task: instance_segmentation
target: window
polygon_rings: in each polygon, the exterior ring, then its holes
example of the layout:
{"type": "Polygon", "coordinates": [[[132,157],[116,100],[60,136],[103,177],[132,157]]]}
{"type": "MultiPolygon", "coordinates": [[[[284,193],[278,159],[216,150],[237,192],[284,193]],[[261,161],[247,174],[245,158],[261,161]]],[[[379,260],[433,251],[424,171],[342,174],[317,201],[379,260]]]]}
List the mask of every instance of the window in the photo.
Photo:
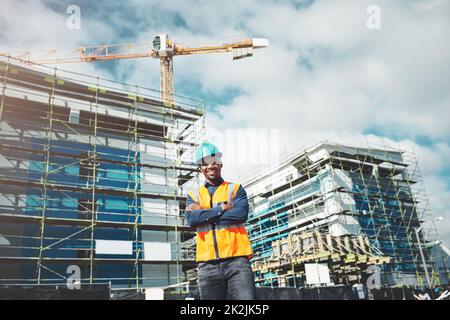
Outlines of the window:
{"type": "Polygon", "coordinates": [[[88,220],[92,220],[92,215],[97,209],[97,203],[93,203],[92,199],[79,199],[78,202],[78,215],[79,219],[88,220]]]}
{"type": "Polygon", "coordinates": [[[90,254],[91,250],[89,249],[78,249],[77,252],[77,257],[81,259],[90,258],[90,254]]]}
{"type": "MultiPolygon", "coordinates": [[[[83,152],[81,155],[82,159],[80,160],[80,164],[79,175],[82,180],[88,181],[93,179],[94,171],[94,160],[91,153],[87,153],[83,152]]],[[[98,162],[96,159],[95,163],[95,167],[98,167],[98,162]]],[[[95,175],[97,178],[98,172],[98,170],[95,170],[95,175]]]]}
{"type": "Polygon", "coordinates": [[[286,178],[286,182],[291,182],[293,179],[293,174],[289,174],[286,178]]]}

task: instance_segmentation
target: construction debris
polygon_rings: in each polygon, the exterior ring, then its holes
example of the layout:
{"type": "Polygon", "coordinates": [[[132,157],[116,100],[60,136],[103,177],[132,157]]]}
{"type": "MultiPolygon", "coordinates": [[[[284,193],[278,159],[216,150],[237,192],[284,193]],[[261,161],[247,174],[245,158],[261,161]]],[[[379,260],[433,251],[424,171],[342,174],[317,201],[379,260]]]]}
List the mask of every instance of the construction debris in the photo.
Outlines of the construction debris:
{"type": "MultiPolygon", "coordinates": [[[[255,254],[254,265],[260,285],[282,286],[289,277],[288,285],[297,285],[303,281],[304,264],[313,261],[325,261],[332,272],[330,276],[337,283],[344,281],[342,277],[352,268],[356,271],[371,264],[380,265],[383,285],[424,285],[424,265],[419,253],[419,244],[424,246],[426,265],[432,275],[436,275],[432,258],[425,247],[428,241],[436,240],[437,234],[435,225],[429,224],[419,230],[420,243],[416,235],[416,228],[420,228],[423,222],[432,220],[431,214],[417,162],[413,154],[383,146],[354,147],[335,143],[324,142],[306,150],[287,155],[278,166],[260,170],[244,183],[249,197],[250,211],[247,226],[255,254]]],[[[435,276],[434,283],[439,283],[439,279],[435,276]]],[[[348,276],[345,282],[351,282],[348,276]]]]}

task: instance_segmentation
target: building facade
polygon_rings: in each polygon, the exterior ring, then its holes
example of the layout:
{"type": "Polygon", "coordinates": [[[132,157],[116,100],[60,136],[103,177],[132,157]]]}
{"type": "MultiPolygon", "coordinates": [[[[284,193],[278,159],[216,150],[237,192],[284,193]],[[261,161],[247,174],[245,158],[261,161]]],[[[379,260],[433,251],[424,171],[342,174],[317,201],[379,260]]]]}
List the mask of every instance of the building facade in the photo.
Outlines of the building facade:
{"type": "MultiPolygon", "coordinates": [[[[291,285],[307,285],[305,263],[323,263],[329,268],[331,276],[330,283],[339,284],[360,283],[367,280],[377,267],[380,272],[382,285],[424,285],[424,270],[415,231],[423,222],[432,219],[415,158],[407,153],[383,147],[371,147],[363,148],[330,143],[321,143],[284,161],[280,166],[267,171],[245,184],[249,195],[250,213],[247,225],[255,253],[253,264],[256,271],[258,285],[286,286],[291,285]]],[[[424,229],[419,232],[421,244],[425,245],[429,239],[438,236],[427,229],[427,239],[424,239],[424,229]]],[[[430,256],[424,247],[426,263],[430,273],[437,279],[430,256]]]]}
{"type": "Polygon", "coordinates": [[[43,67],[31,67],[0,61],[0,68],[0,285],[28,285],[65,283],[68,277],[79,276],[81,284],[109,283],[114,287],[130,288],[167,286],[186,281],[186,271],[194,267],[194,261],[189,259],[182,242],[192,237],[192,232],[185,226],[183,218],[185,186],[198,174],[191,160],[203,118],[204,111],[201,101],[177,98],[177,105],[167,105],[159,100],[159,92],[143,88],[43,67]]]}

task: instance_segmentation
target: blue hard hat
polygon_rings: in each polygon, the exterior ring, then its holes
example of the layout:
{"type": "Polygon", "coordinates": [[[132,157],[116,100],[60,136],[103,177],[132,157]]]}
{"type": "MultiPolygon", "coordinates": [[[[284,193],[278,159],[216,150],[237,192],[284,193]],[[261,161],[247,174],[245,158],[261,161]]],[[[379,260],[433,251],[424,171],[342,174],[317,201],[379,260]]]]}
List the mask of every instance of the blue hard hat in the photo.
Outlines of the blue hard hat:
{"type": "Polygon", "coordinates": [[[202,163],[202,159],[206,157],[212,157],[217,156],[221,158],[222,154],[217,147],[210,143],[204,142],[196,149],[195,154],[195,163],[200,164],[202,163]]]}

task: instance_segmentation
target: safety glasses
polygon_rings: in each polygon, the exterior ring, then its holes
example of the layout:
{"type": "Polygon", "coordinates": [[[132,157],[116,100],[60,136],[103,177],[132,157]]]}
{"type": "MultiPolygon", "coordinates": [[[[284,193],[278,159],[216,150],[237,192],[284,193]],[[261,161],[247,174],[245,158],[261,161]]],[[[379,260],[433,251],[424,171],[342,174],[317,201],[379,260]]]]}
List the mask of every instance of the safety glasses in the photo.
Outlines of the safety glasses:
{"type": "Polygon", "coordinates": [[[211,164],[218,164],[216,165],[222,164],[221,157],[222,156],[216,155],[213,155],[205,157],[202,160],[201,167],[207,166],[211,164]]]}

